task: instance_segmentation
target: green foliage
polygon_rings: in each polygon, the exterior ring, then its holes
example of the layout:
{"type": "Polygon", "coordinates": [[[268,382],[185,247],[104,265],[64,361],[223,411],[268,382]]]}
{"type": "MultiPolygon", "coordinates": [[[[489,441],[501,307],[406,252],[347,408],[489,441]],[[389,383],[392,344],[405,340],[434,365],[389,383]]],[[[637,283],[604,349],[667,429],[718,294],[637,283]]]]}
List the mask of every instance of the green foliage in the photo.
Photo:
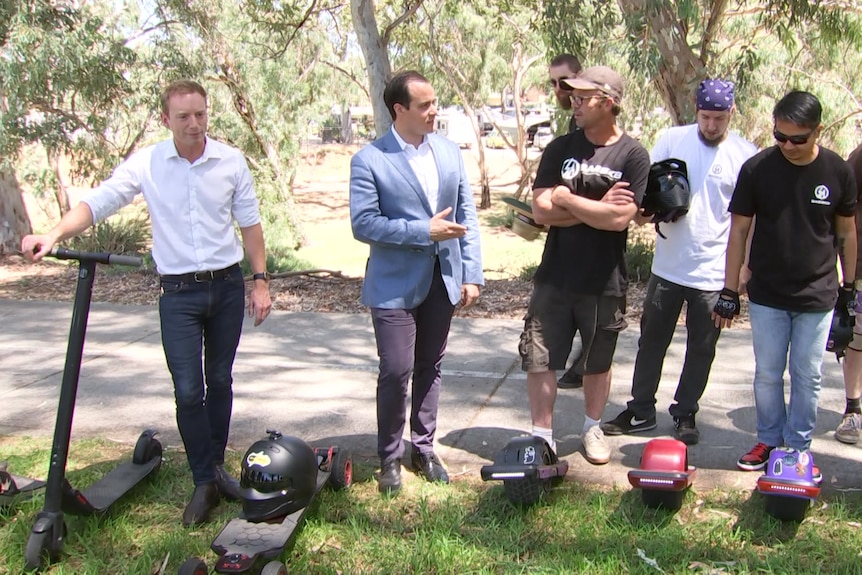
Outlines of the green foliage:
{"type": "Polygon", "coordinates": [[[628,237],[625,255],[626,265],[629,281],[636,283],[645,283],[649,278],[651,274],[651,270],[655,248],[654,241],[650,238],[644,237],[648,235],[644,230],[651,230],[649,223],[646,228],[638,229],[630,232],[628,237]]]}
{"type": "Polygon", "coordinates": [[[69,240],[69,244],[73,249],[90,252],[105,252],[119,254],[143,256],[148,252],[151,239],[149,220],[144,212],[137,215],[128,217],[114,217],[96,224],[83,234],[69,240]]]}

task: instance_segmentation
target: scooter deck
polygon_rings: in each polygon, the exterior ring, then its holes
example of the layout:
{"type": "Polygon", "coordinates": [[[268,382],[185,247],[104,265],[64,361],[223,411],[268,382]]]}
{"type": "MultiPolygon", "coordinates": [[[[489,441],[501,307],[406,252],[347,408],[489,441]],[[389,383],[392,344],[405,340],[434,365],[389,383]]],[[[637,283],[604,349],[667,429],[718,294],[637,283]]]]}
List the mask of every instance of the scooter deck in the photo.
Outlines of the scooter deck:
{"type": "Polygon", "coordinates": [[[142,464],[136,464],[130,461],[125,462],[110,471],[98,481],[82,491],[73,488],[69,482],[64,479],[62,506],[63,512],[74,515],[85,515],[103,512],[156,469],[161,464],[161,454],[142,464]]]}
{"type": "MultiPolygon", "coordinates": [[[[223,528],[211,545],[211,549],[219,555],[215,567],[216,573],[240,573],[250,571],[258,559],[270,559],[279,555],[291,540],[314,499],[308,505],[284,517],[281,523],[251,522],[241,518],[234,518],[223,528]]],[[[314,497],[325,486],[329,478],[329,473],[319,472],[314,497]]]]}
{"type": "Polygon", "coordinates": [[[45,486],[46,482],[41,480],[34,479],[13,474],[6,471],[0,471],[0,507],[5,507],[12,504],[16,500],[26,499],[33,496],[37,490],[45,486]]]}

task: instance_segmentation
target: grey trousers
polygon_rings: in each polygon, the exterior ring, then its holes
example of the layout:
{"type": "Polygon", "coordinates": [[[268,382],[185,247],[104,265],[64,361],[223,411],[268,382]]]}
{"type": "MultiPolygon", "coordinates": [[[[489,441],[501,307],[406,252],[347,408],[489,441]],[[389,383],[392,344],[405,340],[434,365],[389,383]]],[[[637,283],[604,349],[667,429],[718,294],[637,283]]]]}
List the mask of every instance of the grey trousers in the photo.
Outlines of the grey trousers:
{"type": "Polygon", "coordinates": [[[699,408],[698,402],[705,390],[721,329],[715,327],[711,314],[720,292],[704,291],[679,285],[653,274],[649,282],[641,319],[641,330],[632,384],[632,398],[626,406],[639,418],[655,417],[656,411],[656,394],[661,378],[663,363],[674,333],[683,303],[687,304],[686,319],[687,339],[684,363],[674,398],[675,402],[668,410],[673,417],[682,417],[695,414],[699,408]]]}
{"type": "Polygon", "coordinates": [[[378,454],[383,463],[403,457],[402,435],[405,427],[409,385],[412,374],[412,403],[410,411],[411,442],[417,451],[424,453],[432,450],[437,426],[437,415],[441,382],[441,365],[445,353],[454,306],[449,299],[437,264],[430,292],[422,304],[412,309],[394,309],[372,308],[371,312],[380,360],[377,390],[378,454]]]}

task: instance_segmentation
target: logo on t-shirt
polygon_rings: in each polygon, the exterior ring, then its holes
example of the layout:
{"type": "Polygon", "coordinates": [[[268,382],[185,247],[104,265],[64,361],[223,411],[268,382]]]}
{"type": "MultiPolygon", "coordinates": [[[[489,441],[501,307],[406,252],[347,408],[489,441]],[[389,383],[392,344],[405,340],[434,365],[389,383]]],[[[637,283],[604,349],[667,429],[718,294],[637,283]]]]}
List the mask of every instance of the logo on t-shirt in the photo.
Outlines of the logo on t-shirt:
{"type": "Polygon", "coordinates": [[[711,167],[711,171],[712,175],[720,175],[722,172],[722,166],[719,164],[715,164],[711,167]]]}
{"type": "Polygon", "coordinates": [[[592,165],[585,162],[582,163],[573,158],[569,158],[563,161],[561,172],[561,176],[564,181],[570,182],[574,180],[581,174],[585,176],[590,175],[606,175],[618,182],[622,177],[622,172],[599,165],[592,165]]]}
{"type": "Polygon", "coordinates": [[[824,205],[832,205],[828,198],[830,194],[829,188],[825,185],[820,185],[816,186],[813,192],[814,196],[815,197],[811,199],[811,203],[815,204],[824,205]]]}

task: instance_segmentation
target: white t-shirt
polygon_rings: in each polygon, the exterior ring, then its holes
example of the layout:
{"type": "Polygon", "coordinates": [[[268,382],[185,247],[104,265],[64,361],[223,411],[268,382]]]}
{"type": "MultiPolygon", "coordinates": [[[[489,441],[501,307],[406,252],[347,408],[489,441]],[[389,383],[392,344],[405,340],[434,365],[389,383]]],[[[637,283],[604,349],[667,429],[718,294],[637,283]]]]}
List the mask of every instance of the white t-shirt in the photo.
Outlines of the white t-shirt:
{"type": "Polygon", "coordinates": [[[659,139],[651,152],[651,162],[673,158],[686,162],[691,192],[691,201],[688,213],[674,223],[663,223],[659,225],[666,239],[657,235],[652,273],[679,285],[706,291],[720,291],[724,284],[725,260],[731,217],[728,208],[741,165],[758,151],[755,146],[732,132],[717,147],[706,146],[699,138],[696,124],[669,128],[659,139]]]}

